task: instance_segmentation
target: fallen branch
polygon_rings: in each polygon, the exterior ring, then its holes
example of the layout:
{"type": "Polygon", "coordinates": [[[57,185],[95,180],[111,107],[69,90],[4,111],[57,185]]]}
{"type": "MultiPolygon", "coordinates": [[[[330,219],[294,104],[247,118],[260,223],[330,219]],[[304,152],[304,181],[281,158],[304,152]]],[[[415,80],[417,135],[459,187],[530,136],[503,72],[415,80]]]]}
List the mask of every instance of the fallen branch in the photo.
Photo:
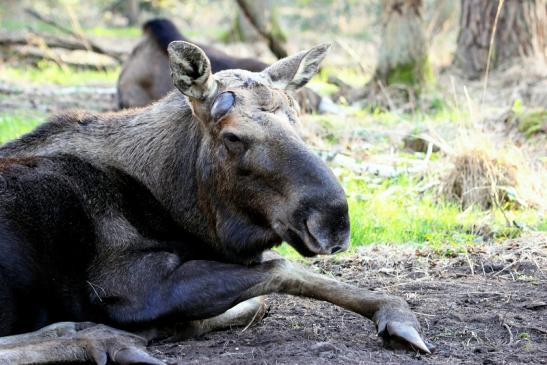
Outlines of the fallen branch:
{"type": "MultiPolygon", "coordinates": [[[[26,46],[15,46],[10,48],[10,51],[15,53],[19,56],[29,59],[41,60],[44,59],[54,62],[61,67],[71,66],[81,68],[100,70],[104,70],[116,66],[118,63],[110,58],[106,61],[101,62],[87,61],[82,61],[80,57],[70,57],[70,54],[60,52],[50,48],[44,49],[40,47],[26,46]]],[[[105,55],[101,55],[100,57],[105,57],[105,55]]]]}
{"type": "MultiPolygon", "coordinates": [[[[44,44],[51,48],[62,48],[68,50],[83,50],[85,51],[90,50],[80,42],[72,39],[59,37],[60,36],[40,34],[29,32],[24,34],[0,33],[0,46],[34,45],[40,44],[44,44]]],[[[102,54],[113,58],[118,61],[121,57],[121,54],[114,54],[110,51],[102,54]]]]}
{"type": "Polygon", "coordinates": [[[34,10],[26,8],[25,11],[28,14],[38,20],[52,26],[61,31],[71,36],[76,38],[81,44],[84,48],[83,49],[101,54],[107,55],[115,59],[119,62],[123,62],[121,55],[107,50],[100,46],[90,39],[85,37],[81,34],[79,34],[59,24],[55,21],[47,18],[40,14],[34,10]]]}

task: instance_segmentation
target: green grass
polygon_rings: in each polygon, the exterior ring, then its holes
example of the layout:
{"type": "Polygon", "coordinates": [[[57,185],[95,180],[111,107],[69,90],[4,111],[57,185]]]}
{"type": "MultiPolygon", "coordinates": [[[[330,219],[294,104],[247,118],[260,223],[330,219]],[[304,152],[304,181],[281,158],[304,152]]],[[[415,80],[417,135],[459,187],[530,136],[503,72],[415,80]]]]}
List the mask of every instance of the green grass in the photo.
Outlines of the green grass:
{"type": "Polygon", "coordinates": [[[19,111],[11,111],[7,113],[0,113],[0,145],[8,141],[16,138],[30,131],[45,120],[45,116],[42,112],[21,110],[19,111]]]}
{"type": "MultiPolygon", "coordinates": [[[[379,183],[370,182],[349,175],[342,179],[348,198],[351,227],[351,246],[350,253],[360,246],[375,244],[410,244],[420,247],[427,246],[440,253],[465,252],[465,248],[482,243],[481,237],[476,232],[476,227],[485,224],[492,228],[496,239],[504,239],[516,237],[522,233],[521,229],[514,226],[508,227],[502,212],[483,211],[476,209],[461,211],[457,205],[437,200],[432,193],[420,193],[417,187],[418,180],[407,175],[385,180],[379,183]]],[[[540,217],[535,210],[525,210],[505,211],[508,218],[529,230],[547,231],[547,217],[540,217]]],[[[277,251],[294,258],[299,255],[285,243],[277,251]]]]}
{"type": "Polygon", "coordinates": [[[376,187],[369,187],[365,182],[353,181],[349,184],[350,196],[349,200],[352,228],[352,242],[356,245],[363,245],[375,243],[401,243],[428,244],[434,246],[471,244],[475,237],[469,233],[472,223],[471,213],[462,214],[456,206],[444,203],[436,204],[431,197],[419,197],[411,179],[401,178],[393,181],[387,181],[376,187]]]}
{"type": "Polygon", "coordinates": [[[116,38],[137,38],[141,36],[142,32],[140,27],[115,27],[111,28],[100,26],[95,27],[83,29],[83,32],[88,35],[95,37],[116,38]]]}
{"type": "Polygon", "coordinates": [[[112,84],[116,82],[119,74],[119,68],[115,68],[104,70],[98,70],[80,69],[73,67],[62,68],[53,62],[45,61],[40,61],[36,67],[32,66],[22,66],[0,65],[0,80],[9,81],[24,81],[39,84],[53,84],[67,86],[81,85],[101,83],[107,83],[112,84]]]}

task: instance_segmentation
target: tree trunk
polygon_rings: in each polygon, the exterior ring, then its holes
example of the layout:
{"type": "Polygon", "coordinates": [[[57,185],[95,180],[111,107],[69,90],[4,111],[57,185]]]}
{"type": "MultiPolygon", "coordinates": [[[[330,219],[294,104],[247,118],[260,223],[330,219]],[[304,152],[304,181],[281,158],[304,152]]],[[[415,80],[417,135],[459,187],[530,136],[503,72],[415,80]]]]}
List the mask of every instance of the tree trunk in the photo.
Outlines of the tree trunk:
{"type": "Polygon", "coordinates": [[[138,25],[139,21],[139,5],[140,5],[138,0],[126,0],[126,14],[128,21],[128,25],[133,26],[138,25]]]}
{"type": "MultiPolygon", "coordinates": [[[[545,0],[505,0],[499,16],[492,53],[491,67],[495,68],[501,64],[514,62],[523,57],[541,57],[545,60],[545,38],[547,34],[547,6],[545,0]]],[[[485,73],[491,38],[499,2],[494,0],[461,0],[460,29],[457,42],[457,48],[454,63],[468,78],[477,78],[485,73]]]]}
{"type": "Polygon", "coordinates": [[[419,88],[431,74],[428,61],[427,46],[422,17],[422,0],[384,0],[382,4],[382,34],[377,67],[375,73],[374,80],[381,81],[384,85],[401,84],[415,88],[419,88]]]}
{"type": "Polygon", "coordinates": [[[278,58],[286,57],[287,53],[283,45],[287,40],[279,24],[272,0],[236,0],[239,10],[234,22],[233,28],[228,33],[226,39],[241,41],[255,41],[258,39],[262,39],[266,40],[271,51],[278,58]]]}

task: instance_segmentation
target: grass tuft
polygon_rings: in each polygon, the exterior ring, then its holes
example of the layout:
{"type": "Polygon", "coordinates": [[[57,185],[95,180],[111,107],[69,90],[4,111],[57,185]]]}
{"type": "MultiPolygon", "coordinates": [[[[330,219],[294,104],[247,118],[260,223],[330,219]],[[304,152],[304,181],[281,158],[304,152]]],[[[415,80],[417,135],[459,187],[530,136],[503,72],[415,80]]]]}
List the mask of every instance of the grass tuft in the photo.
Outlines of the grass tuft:
{"type": "Polygon", "coordinates": [[[444,179],[441,191],[448,199],[458,202],[464,210],[472,206],[478,206],[484,209],[512,207],[516,208],[530,206],[544,210],[547,199],[543,187],[547,180],[546,173],[542,170],[538,170],[532,167],[529,160],[522,151],[513,146],[497,146],[485,135],[478,131],[466,131],[453,144],[450,149],[450,156],[452,167],[444,179]]]}

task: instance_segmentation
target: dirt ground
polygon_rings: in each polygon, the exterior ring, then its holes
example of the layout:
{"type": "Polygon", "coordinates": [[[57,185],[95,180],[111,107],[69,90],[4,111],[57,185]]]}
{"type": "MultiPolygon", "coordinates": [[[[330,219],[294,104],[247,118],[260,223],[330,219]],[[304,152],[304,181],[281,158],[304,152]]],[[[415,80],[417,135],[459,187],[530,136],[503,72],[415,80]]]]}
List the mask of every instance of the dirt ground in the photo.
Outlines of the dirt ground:
{"type": "Polygon", "coordinates": [[[470,254],[447,257],[409,247],[381,247],[365,249],[356,256],[314,260],[311,266],[317,270],[362,287],[405,297],[419,318],[427,341],[435,346],[432,356],[385,349],[377,336],[373,325],[369,320],[329,304],[300,298],[276,295],[269,297],[271,307],[268,316],[259,323],[243,331],[239,328],[213,333],[181,342],[166,342],[153,345],[149,349],[152,353],[170,363],[201,364],[470,364],[547,364],[547,235],[536,234],[501,244],[484,247],[470,254]]]}

